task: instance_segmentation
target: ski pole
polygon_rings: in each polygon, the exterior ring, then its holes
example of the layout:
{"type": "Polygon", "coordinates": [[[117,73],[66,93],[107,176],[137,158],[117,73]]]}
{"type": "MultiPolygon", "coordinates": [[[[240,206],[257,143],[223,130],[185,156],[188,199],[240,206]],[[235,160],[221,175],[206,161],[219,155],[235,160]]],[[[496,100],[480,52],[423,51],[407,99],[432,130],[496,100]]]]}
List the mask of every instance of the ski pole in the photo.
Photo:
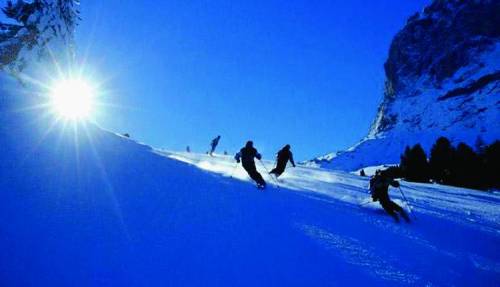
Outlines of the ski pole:
{"type": "MultiPolygon", "coordinates": [[[[279,189],[279,183],[278,185],[277,179],[275,179],[271,174],[270,176],[273,180],[274,181],[277,188],[279,189]]],[[[268,175],[269,173],[269,171],[268,170],[260,159],[259,160],[259,161],[265,170],[268,175]]]]}
{"type": "Polygon", "coordinates": [[[413,212],[413,211],[410,204],[402,190],[400,186],[399,189],[399,190],[402,195],[403,198],[406,203],[407,206],[410,212],[414,218],[415,219],[417,219],[414,213],[413,212]]]}
{"type": "Polygon", "coordinates": [[[405,185],[404,186],[405,188],[412,189],[413,190],[418,191],[418,189],[405,185]]]}
{"type": "Polygon", "coordinates": [[[359,204],[359,206],[364,206],[373,202],[372,200],[367,200],[359,204]]]}

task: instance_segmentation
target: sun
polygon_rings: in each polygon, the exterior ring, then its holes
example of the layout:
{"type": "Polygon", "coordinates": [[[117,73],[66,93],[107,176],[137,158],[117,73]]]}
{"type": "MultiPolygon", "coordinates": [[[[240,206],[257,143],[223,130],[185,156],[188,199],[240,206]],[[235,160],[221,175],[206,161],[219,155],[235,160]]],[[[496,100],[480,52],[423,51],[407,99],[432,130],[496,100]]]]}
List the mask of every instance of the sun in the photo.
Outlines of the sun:
{"type": "Polygon", "coordinates": [[[69,120],[84,120],[90,118],[94,109],[94,104],[95,92],[91,85],[89,85],[84,79],[62,79],[54,82],[50,90],[50,105],[54,113],[60,117],[69,120]]]}

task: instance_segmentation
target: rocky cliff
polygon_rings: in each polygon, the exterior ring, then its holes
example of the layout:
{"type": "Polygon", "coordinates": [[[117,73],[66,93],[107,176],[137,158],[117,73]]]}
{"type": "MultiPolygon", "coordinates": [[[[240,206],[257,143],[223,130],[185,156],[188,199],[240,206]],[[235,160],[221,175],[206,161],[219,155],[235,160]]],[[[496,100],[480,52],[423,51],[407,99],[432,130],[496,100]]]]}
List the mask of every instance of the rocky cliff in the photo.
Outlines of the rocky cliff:
{"type": "Polygon", "coordinates": [[[420,12],[409,18],[404,28],[394,37],[385,66],[386,78],[384,96],[376,117],[366,138],[349,150],[312,160],[317,163],[334,168],[353,170],[366,166],[399,162],[399,157],[405,146],[420,143],[428,150],[437,137],[446,136],[455,142],[461,141],[472,144],[479,138],[487,142],[500,138],[500,19],[500,1],[488,0],[469,1],[451,0],[437,0],[420,12]]]}

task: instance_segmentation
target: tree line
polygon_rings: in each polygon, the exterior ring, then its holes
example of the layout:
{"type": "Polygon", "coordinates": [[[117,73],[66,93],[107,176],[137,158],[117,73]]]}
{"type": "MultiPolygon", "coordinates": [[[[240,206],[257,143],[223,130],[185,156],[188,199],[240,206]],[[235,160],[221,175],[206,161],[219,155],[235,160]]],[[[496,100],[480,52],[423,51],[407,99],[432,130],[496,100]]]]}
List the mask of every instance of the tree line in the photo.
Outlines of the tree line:
{"type": "Polygon", "coordinates": [[[434,182],[442,184],[483,190],[494,189],[500,189],[500,141],[496,141],[489,145],[485,145],[480,139],[476,144],[476,150],[463,142],[454,147],[446,137],[440,137],[434,144],[431,149],[429,158],[420,144],[417,144],[412,147],[407,146],[401,158],[399,167],[391,169],[394,177],[399,177],[409,181],[420,182],[434,182]]]}

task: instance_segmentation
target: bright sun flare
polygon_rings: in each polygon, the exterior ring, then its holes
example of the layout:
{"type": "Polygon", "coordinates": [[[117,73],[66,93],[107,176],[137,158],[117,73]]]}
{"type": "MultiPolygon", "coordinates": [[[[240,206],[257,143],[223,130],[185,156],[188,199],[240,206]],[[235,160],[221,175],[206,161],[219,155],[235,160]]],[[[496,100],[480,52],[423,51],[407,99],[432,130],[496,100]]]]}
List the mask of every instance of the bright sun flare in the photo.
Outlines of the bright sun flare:
{"type": "Polygon", "coordinates": [[[94,91],[88,83],[81,79],[66,79],[55,82],[53,85],[50,92],[51,106],[56,114],[63,118],[73,120],[79,120],[86,119],[90,117],[94,107],[94,91]]]}

